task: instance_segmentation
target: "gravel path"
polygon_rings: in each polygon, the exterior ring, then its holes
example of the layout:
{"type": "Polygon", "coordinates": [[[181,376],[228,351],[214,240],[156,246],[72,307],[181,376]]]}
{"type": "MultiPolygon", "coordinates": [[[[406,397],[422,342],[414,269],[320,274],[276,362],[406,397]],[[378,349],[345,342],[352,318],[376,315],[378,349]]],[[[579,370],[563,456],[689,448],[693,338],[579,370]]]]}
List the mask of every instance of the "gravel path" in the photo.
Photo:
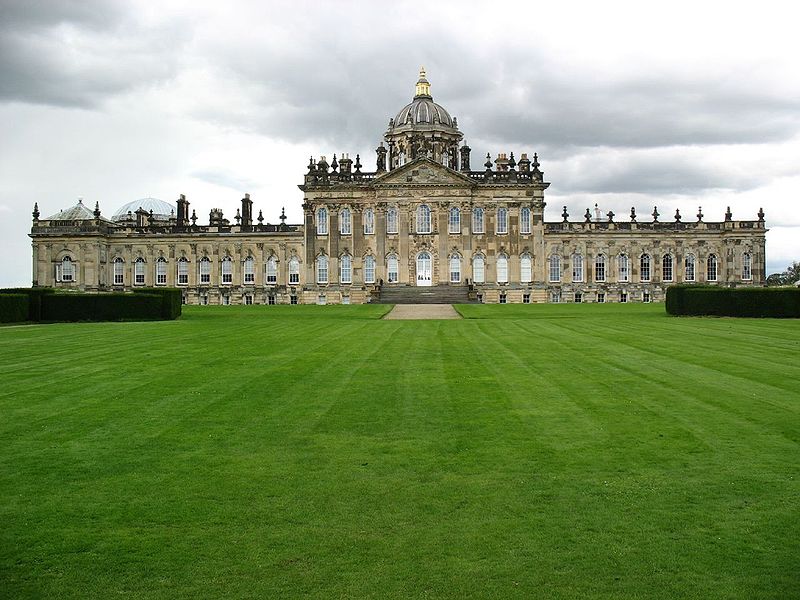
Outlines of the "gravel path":
{"type": "Polygon", "coordinates": [[[407,320],[414,319],[462,319],[461,315],[449,304],[397,304],[383,319],[403,319],[407,320]]]}

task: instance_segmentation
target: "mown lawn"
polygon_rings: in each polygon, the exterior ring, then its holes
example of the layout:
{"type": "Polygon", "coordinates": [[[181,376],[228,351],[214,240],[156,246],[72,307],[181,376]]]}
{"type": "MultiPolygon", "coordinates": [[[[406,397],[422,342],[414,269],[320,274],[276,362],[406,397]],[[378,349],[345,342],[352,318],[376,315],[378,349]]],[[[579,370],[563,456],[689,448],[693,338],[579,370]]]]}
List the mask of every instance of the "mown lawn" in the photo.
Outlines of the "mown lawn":
{"type": "Polygon", "coordinates": [[[566,305],[562,306],[464,306],[460,321],[380,321],[384,306],[189,307],[177,322],[68,324],[0,328],[0,598],[261,598],[294,597],[347,598],[800,598],[800,321],[669,318],[661,305],[566,305]]]}

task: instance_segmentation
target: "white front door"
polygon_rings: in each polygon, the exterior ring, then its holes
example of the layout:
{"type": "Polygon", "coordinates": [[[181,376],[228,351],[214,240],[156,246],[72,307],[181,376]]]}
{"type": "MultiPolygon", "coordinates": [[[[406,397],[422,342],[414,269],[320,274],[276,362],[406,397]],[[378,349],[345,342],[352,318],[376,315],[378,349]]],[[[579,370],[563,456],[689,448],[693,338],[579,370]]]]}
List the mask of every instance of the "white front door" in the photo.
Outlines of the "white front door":
{"type": "Polygon", "coordinates": [[[426,252],[422,252],[417,257],[416,280],[416,286],[432,286],[432,262],[431,255],[426,252]]]}

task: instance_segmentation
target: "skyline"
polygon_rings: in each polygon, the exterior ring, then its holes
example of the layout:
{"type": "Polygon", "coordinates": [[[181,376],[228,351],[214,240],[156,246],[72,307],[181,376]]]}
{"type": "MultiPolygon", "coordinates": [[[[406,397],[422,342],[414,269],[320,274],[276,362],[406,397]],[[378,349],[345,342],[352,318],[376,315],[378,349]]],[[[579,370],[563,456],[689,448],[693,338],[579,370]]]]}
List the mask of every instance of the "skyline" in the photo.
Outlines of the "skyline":
{"type": "Polygon", "coordinates": [[[6,256],[22,257],[0,266],[0,286],[30,285],[30,215],[35,200],[44,218],[74,204],[80,196],[92,209],[97,201],[106,218],[128,202],[151,195],[171,203],[183,192],[204,223],[211,207],[220,207],[231,220],[244,193],[249,193],[267,221],[276,222],[283,206],[290,222],[301,222],[301,183],[310,157],[360,153],[365,172],[375,169],[375,152],[390,119],[412,98],[420,65],[426,68],[434,99],[456,117],[472,152],[472,169],[480,169],[487,153],[537,154],[548,182],[546,220],[558,221],[564,204],[575,221],[596,204],[625,221],[632,205],[641,219],[657,206],[662,220],[670,220],[676,209],[690,221],[701,205],[706,221],[721,221],[728,205],[735,219],[754,219],[760,207],[767,213],[767,272],[781,271],[799,256],[800,218],[793,209],[800,187],[800,76],[790,63],[800,50],[792,30],[796,10],[778,2],[753,15],[747,5],[674,3],[667,8],[616,2],[602,7],[575,3],[553,6],[507,5],[513,20],[479,5],[446,2],[429,6],[422,20],[408,4],[237,3],[234,11],[209,3],[93,2],[5,2],[0,8],[0,200],[0,236],[6,256]]]}

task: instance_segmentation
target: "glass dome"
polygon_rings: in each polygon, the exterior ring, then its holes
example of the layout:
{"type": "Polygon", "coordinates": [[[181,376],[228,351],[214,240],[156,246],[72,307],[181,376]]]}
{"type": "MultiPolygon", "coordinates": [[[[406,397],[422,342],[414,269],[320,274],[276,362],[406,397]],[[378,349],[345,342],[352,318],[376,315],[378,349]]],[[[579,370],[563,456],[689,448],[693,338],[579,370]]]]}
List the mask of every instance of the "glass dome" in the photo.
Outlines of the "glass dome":
{"type": "Polygon", "coordinates": [[[140,208],[148,212],[152,211],[154,219],[164,220],[169,218],[175,214],[176,206],[156,198],[148,197],[126,203],[118,209],[112,217],[112,221],[118,221],[126,218],[129,212],[133,214],[140,208]]]}

